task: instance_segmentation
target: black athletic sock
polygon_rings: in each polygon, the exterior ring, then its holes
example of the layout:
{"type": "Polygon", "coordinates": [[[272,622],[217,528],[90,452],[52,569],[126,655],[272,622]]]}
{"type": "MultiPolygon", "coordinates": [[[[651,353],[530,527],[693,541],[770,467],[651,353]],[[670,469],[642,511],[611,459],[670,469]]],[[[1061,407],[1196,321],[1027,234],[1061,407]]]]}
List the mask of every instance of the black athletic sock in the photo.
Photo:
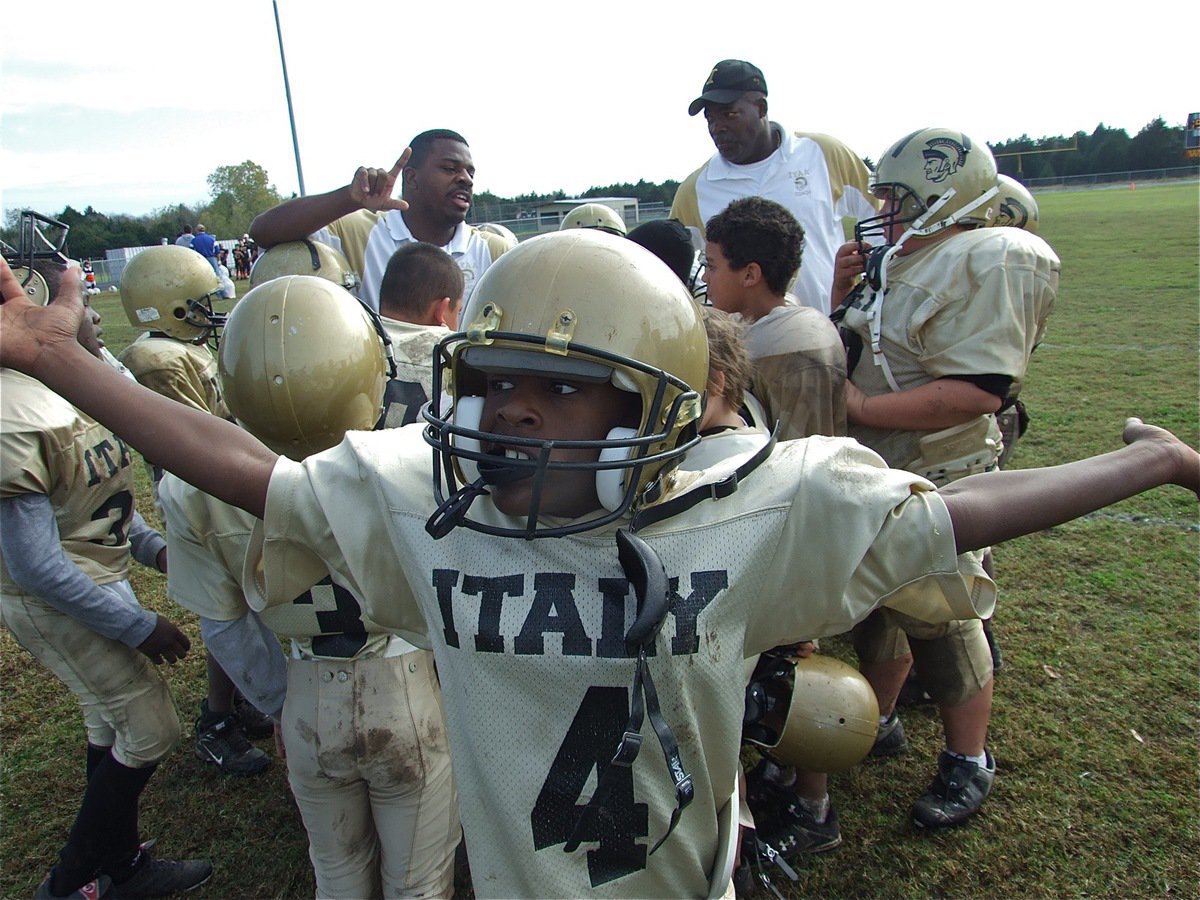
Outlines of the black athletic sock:
{"type": "Polygon", "coordinates": [[[60,852],[60,863],[55,871],[51,886],[53,892],[61,896],[90,881],[97,870],[111,862],[124,861],[136,854],[139,842],[138,823],[139,796],[157,767],[153,766],[137,769],[121,765],[110,753],[96,767],[88,783],[79,812],[64,847],[60,852]]]}
{"type": "Polygon", "coordinates": [[[88,743],[86,750],[86,767],[87,777],[89,782],[96,768],[111,752],[111,748],[107,747],[100,747],[88,743]]]}

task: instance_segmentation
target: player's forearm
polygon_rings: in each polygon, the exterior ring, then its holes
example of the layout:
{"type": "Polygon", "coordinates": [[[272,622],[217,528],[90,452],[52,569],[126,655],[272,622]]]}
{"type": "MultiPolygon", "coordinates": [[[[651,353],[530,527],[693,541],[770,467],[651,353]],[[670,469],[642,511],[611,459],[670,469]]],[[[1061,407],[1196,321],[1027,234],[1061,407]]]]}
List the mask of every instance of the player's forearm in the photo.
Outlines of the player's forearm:
{"type": "Polygon", "coordinates": [[[120,374],[75,343],[57,345],[40,356],[31,373],[58,394],[117,434],[145,456],[207,493],[262,518],[267,487],[276,456],[247,432],[216,416],[190,408],[150,391],[120,374]]]}
{"type": "Polygon", "coordinates": [[[967,381],[942,378],[909,390],[872,396],[867,396],[855,387],[848,387],[847,400],[847,415],[850,423],[867,427],[919,431],[941,429],[965,423],[978,416],[998,411],[1001,403],[1000,398],[967,381]]]}
{"type": "Polygon", "coordinates": [[[291,241],[302,240],[339,218],[361,208],[351,197],[350,185],[346,185],[328,193],[292,199],[259,214],[252,222],[249,233],[254,241],[264,248],[291,241]]]}
{"type": "Polygon", "coordinates": [[[991,472],[966,478],[939,489],[951,517],[958,552],[976,550],[1020,536],[1053,527],[1158,486],[1173,482],[1179,466],[1172,447],[1153,441],[1141,441],[1109,453],[1055,467],[991,472]]]}

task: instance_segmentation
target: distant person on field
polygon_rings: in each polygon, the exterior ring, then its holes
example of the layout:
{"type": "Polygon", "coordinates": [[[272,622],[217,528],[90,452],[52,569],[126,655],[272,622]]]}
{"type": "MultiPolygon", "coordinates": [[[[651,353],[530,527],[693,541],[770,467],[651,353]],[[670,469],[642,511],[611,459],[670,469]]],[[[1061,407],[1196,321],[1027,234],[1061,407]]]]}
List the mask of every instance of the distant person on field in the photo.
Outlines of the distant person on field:
{"type": "Polygon", "coordinates": [[[206,259],[219,279],[220,273],[217,245],[215,237],[207,232],[205,225],[199,224],[190,247],[206,259]]]}
{"type": "Polygon", "coordinates": [[[191,225],[185,225],[181,234],[177,236],[174,243],[181,246],[191,248],[193,243],[194,237],[193,230],[191,225]]]}

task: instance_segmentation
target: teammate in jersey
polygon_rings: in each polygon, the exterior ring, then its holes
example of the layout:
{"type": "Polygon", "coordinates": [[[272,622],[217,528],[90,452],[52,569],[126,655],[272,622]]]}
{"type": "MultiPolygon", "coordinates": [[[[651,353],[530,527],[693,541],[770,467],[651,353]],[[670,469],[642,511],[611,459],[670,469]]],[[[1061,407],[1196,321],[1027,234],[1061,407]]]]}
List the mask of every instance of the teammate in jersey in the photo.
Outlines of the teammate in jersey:
{"type": "MultiPolygon", "coordinates": [[[[205,860],[155,859],[139,834],[139,798],[159,762],[174,748],[180,730],[170,689],[154,665],[184,658],[191,643],[173,622],[140,606],[129,582],[130,557],[159,570],[166,570],[165,541],[135,513],[132,459],[127,443],[38,382],[12,369],[0,369],[0,620],[13,636],[72,691],[81,704],[87,736],[87,781],[80,807],[57,863],[35,893],[37,897],[101,897],[111,886],[124,897],[152,897],[192,888],[211,877],[212,866],[205,860]]],[[[80,271],[42,260],[23,268],[54,294],[66,283],[70,296],[80,297],[80,271]]],[[[89,307],[79,323],[78,347],[101,359],[95,327],[99,317],[89,307]]],[[[13,279],[6,261],[3,274],[13,279]]]]}
{"type": "MultiPolygon", "coordinates": [[[[132,326],[149,328],[120,353],[119,359],[140,384],[183,405],[224,418],[230,417],[219,384],[216,361],[208,345],[225,317],[213,310],[214,301],[221,298],[221,283],[201,257],[183,247],[169,245],[146,248],[126,265],[121,278],[121,303],[132,326]]],[[[247,776],[261,773],[270,765],[270,756],[248,739],[270,737],[274,729],[268,714],[276,704],[274,698],[264,713],[245,701],[235,686],[248,683],[240,669],[251,663],[239,651],[238,642],[229,642],[228,625],[218,625],[201,614],[200,628],[205,645],[208,686],[194,724],[196,757],[228,775],[247,776]]],[[[159,505],[158,488],[164,469],[149,465],[155,504],[159,505]]],[[[282,670],[282,657],[275,662],[282,670]]]]}
{"type": "MultiPolygon", "coordinates": [[[[1002,447],[995,414],[1015,399],[1057,293],[1060,263],[1051,248],[1035,234],[1013,228],[989,228],[997,192],[995,162],[988,147],[951,128],[928,128],[904,136],[882,154],[872,187],[884,205],[879,217],[858,223],[858,238],[839,252],[839,281],[844,285],[854,270],[867,273],[867,284],[846,299],[840,311],[849,350],[851,384],[846,398],[851,435],[880,454],[889,465],[925,476],[940,486],[995,467],[1002,447]],[[861,249],[873,237],[885,241],[864,259],[861,249]]],[[[913,658],[922,684],[938,705],[946,740],[933,781],[912,807],[913,822],[922,828],[960,824],[977,811],[993,786],[996,763],[985,747],[994,684],[992,655],[979,618],[930,626],[882,610],[855,631],[855,645],[865,674],[875,688],[893,748],[903,746],[893,707],[913,658]]]]}
{"type": "Polygon", "coordinates": [[[1167,432],[1130,420],[1123,450],[1057,468],[988,474],[937,490],[925,478],[886,468],[877,455],[846,439],[816,438],[782,443],[729,493],[712,489],[712,469],[688,474],[676,468],[694,442],[708,362],[700,310],[669,268],[633,243],[575,228],[525,241],[491,268],[463,310],[463,332],[440,348],[438,374],[455,404],[447,410],[436,384],[425,428],[348,434],[339,446],[298,463],[279,456],[233,425],[199,413],[159,417],[166,401],[88,359],[74,341],[78,301],[32,308],[4,268],[0,363],[32,372],[205,490],[260,517],[247,559],[253,606],[285,604],[328,575],[363,599],[366,616],[408,640],[430,643],[437,660],[475,892],[480,896],[722,895],[729,886],[736,835],[733,811],[745,685],[743,659],[786,641],[844,632],[882,603],[933,622],[990,612],[994,587],[967,551],[1046,527],[1166,482],[1200,492],[1200,455],[1167,432]],[[222,445],[227,465],[214,473],[207,455],[214,442],[222,445]],[[995,517],[990,506],[999,492],[1013,502],[995,517]],[[653,724],[636,752],[646,717],[653,724]],[[437,469],[430,483],[430,445],[437,469]]]}
{"type": "Polygon", "coordinates": [[[457,327],[463,300],[464,278],[451,257],[439,248],[424,242],[401,246],[388,262],[380,288],[380,319],[390,339],[397,372],[389,381],[385,395],[382,427],[391,428],[418,422],[421,406],[430,399],[433,388],[433,347],[457,327]]]}
{"type": "MultiPolygon", "coordinates": [[[[289,601],[255,613],[245,603],[243,563],[256,519],[168,474],[161,485],[172,563],[168,590],[188,607],[217,622],[239,622],[244,656],[259,665],[250,681],[261,689],[277,682],[278,674],[266,666],[268,645],[278,652],[278,635],[292,641],[281,720],[290,783],[307,832],[318,897],[449,896],[461,832],[440,694],[432,654],[381,628],[363,612],[363,603],[346,584],[327,575],[289,601]]],[[[278,451],[297,460],[339,443],[346,429],[371,429],[379,418],[386,376],[382,340],[359,301],[327,280],[305,276],[276,278],[248,292],[230,318],[220,352],[227,402],[240,423],[278,451]],[[271,359],[272,378],[259,377],[264,354],[271,359]]],[[[462,288],[457,266],[438,248],[417,244],[439,254],[462,288]]]]}

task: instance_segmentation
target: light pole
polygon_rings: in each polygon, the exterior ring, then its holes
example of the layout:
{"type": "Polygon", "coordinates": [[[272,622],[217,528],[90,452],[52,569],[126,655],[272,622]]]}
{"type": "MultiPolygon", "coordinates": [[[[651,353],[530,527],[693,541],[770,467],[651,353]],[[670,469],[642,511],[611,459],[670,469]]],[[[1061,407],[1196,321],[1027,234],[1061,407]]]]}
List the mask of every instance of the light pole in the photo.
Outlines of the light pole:
{"type": "Polygon", "coordinates": [[[305,188],[298,142],[287,70],[279,16],[277,0],[273,0],[273,4],[280,54],[283,77],[296,164],[299,190],[300,197],[305,195],[305,188]]]}

